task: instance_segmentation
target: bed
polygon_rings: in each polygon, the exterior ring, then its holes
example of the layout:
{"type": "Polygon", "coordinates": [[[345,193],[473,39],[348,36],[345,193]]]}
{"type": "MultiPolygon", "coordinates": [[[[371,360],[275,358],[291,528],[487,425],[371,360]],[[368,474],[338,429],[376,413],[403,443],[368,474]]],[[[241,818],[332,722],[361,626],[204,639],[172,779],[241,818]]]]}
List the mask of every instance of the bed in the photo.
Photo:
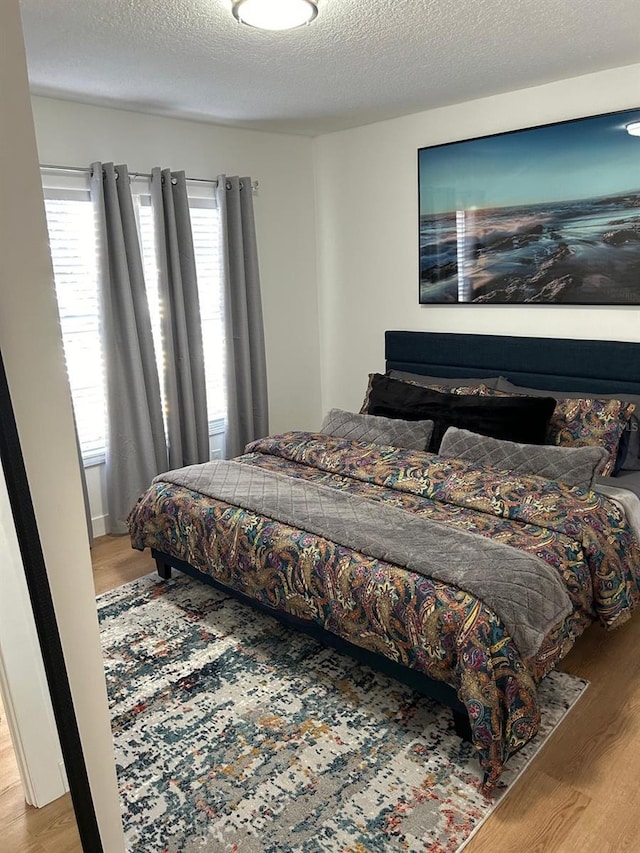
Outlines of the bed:
{"type": "Polygon", "coordinates": [[[640,551],[636,534],[640,503],[632,491],[640,470],[633,399],[640,396],[640,343],[388,331],[385,340],[386,373],[371,375],[362,413],[346,419],[349,429],[270,436],[252,443],[239,460],[194,466],[159,476],[139,500],[128,518],[133,548],[149,548],[164,579],[176,568],[221,588],[451,707],[456,731],[475,745],[483,771],[485,792],[494,788],[509,757],[535,736],[540,719],[536,685],[565,655],[594,620],[611,629],[627,621],[639,601],[640,551]],[[570,453],[547,450],[538,423],[542,417],[546,435],[562,401],[572,442],[584,427],[583,394],[598,395],[600,435],[595,442],[576,441],[570,453]],[[505,447],[526,461],[496,464],[505,447]],[[530,472],[531,447],[544,465],[530,472]],[[369,441],[372,423],[385,440],[369,441]],[[396,439],[407,422],[410,439],[396,439]],[[519,433],[503,432],[517,422],[519,433]],[[437,410],[436,418],[420,417],[437,410]]]}

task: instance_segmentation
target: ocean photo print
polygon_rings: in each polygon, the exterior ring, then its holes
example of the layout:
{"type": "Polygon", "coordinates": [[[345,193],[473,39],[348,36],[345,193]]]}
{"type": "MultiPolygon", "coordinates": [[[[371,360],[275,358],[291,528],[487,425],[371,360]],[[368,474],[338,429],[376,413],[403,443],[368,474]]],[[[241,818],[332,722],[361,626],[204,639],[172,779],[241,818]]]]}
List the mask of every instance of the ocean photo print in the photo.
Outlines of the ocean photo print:
{"type": "Polygon", "coordinates": [[[491,303],[640,304],[640,108],[422,148],[418,152],[419,216],[419,303],[491,303]]]}

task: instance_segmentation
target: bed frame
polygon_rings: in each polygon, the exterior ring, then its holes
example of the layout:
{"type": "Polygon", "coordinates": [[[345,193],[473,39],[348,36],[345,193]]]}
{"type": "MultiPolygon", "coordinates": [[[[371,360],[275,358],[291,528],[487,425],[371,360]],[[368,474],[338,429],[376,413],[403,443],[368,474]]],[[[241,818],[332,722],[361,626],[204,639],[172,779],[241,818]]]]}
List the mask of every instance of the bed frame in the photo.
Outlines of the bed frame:
{"type": "MultiPolygon", "coordinates": [[[[611,341],[598,341],[403,331],[387,331],[385,335],[385,352],[386,368],[442,377],[488,377],[501,375],[516,384],[543,389],[579,390],[640,395],[640,344],[611,341]]],[[[234,590],[227,588],[183,561],[151,549],[161,578],[169,579],[173,568],[204,581],[260,610],[369,666],[406,684],[414,690],[452,708],[455,732],[465,740],[471,740],[471,732],[466,709],[451,686],[347,642],[311,622],[277,612],[234,590]]]]}

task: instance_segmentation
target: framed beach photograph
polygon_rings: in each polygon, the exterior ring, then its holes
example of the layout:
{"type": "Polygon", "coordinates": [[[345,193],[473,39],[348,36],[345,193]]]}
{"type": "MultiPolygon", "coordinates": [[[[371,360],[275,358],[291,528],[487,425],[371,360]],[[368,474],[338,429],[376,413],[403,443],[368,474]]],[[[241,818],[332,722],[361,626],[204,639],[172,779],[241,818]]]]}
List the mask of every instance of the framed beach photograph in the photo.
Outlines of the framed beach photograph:
{"type": "Polygon", "coordinates": [[[491,303],[640,305],[640,108],[432,146],[418,149],[419,229],[419,302],[423,304],[491,303]]]}

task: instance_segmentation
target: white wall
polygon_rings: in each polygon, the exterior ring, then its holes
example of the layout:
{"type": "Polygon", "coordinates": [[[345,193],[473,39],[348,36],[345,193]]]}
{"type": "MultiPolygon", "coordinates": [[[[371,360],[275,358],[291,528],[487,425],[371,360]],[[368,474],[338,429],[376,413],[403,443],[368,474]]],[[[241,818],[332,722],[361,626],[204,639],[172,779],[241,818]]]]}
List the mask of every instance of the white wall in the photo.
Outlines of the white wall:
{"type": "MultiPolygon", "coordinates": [[[[31,109],[18,0],[5,0],[0,6],[0,167],[2,178],[0,210],[0,346],[4,360],[65,659],[84,754],[105,852],[116,853],[124,849],[102,658],[86,529],[83,519],[83,502],[69,391],[61,347],[31,109]]],[[[0,624],[4,641],[9,625],[0,624]]]]}
{"type": "Polygon", "coordinates": [[[352,410],[363,401],[367,373],[384,369],[384,330],[401,329],[640,341],[640,307],[504,306],[418,306],[418,246],[417,151],[419,147],[589,115],[637,107],[640,103],[640,64],[425,112],[317,138],[314,142],[316,170],[323,410],[335,405],[352,410]]]}
{"type": "Polygon", "coordinates": [[[315,427],[321,415],[315,238],[313,164],[312,140],[304,137],[245,130],[36,97],[32,99],[40,164],[86,166],[96,160],[126,163],[131,171],[149,172],[153,165],[185,170],[188,177],[214,179],[219,173],[248,175],[259,181],[259,189],[254,198],[264,314],[271,432],[315,427]]]}

